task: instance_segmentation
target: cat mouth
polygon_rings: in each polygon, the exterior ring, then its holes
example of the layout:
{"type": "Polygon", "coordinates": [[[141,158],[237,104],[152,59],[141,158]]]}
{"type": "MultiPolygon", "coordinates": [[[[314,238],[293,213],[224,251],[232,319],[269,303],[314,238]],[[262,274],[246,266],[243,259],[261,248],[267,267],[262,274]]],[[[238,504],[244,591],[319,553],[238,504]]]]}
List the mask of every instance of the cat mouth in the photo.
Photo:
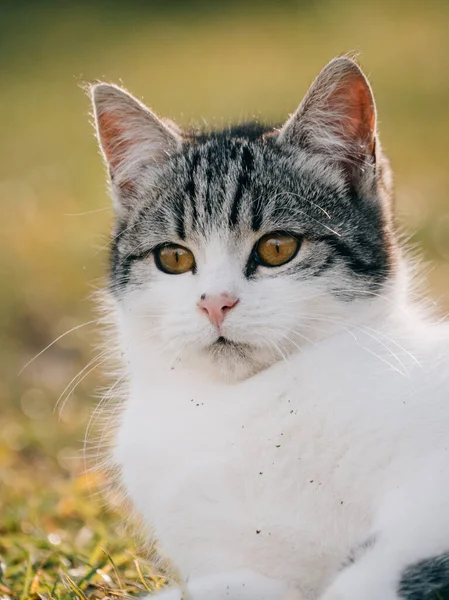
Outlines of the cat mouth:
{"type": "Polygon", "coordinates": [[[248,347],[246,346],[248,345],[240,342],[237,342],[223,336],[219,336],[211,345],[212,348],[220,348],[237,349],[235,350],[240,349],[244,347],[248,347]]]}
{"type": "Polygon", "coordinates": [[[250,348],[248,344],[237,342],[223,336],[219,336],[208,348],[217,356],[222,356],[220,357],[228,356],[236,354],[243,356],[250,348]]]}
{"type": "Polygon", "coordinates": [[[209,355],[214,363],[219,367],[226,376],[238,379],[248,376],[249,373],[255,373],[268,364],[264,357],[258,354],[258,348],[246,342],[235,341],[224,336],[219,336],[207,347],[206,351],[209,355]]]}
{"type": "Polygon", "coordinates": [[[229,340],[223,336],[220,336],[214,343],[213,345],[223,346],[230,345],[236,345],[230,340],[229,340]]]}

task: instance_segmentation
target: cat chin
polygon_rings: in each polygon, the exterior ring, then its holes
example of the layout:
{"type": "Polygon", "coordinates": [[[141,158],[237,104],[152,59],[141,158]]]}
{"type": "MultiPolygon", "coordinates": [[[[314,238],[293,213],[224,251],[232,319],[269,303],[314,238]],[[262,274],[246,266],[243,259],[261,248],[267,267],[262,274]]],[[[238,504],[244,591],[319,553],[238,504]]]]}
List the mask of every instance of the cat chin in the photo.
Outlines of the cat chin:
{"type": "Polygon", "coordinates": [[[236,342],[224,338],[220,338],[215,342],[206,348],[205,352],[211,359],[214,367],[222,378],[229,380],[240,380],[245,379],[268,367],[277,362],[278,357],[273,355],[273,353],[248,344],[236,342]]]}

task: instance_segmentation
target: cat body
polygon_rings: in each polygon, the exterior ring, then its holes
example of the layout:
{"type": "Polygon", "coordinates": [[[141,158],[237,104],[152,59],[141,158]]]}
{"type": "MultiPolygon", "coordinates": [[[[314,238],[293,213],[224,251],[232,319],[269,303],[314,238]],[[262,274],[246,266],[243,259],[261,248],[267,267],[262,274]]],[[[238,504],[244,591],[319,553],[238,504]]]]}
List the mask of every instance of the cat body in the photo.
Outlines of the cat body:
{"type": "MultiPolygon", "coordinates": [[[[100,143],[110,168],[117,219],[111,262],[112,311],[122,353],[127,386],[111,459],[133,504],[186,581],[193,600],[222,599],[282,600],[289,591],[302,600],[429,600],[449,584],[449,466],[447,445],[449,418],[449,326],[435,322],[409,300],[407,267],[396,241],[390,207],[390,175],[376,135],[374,103],[367,79],[349,58],[333,60],[318,78],[298,110],[282,129],[268,132],[256,125],[218,133],[184,136],[171,124],[164,123],[122,90],[102,83],[92,91],[100,143]]],[[[160,598],[180,599],[180,590],[168,590],[160,598]]]]}
{"type": "MultiPolygon", "coordinates": [[[[425,515],[414,516],[412,523],[419,533],[422,527],[434,539],[446,523],[439,554],[447,550],[447,496],[442,497],[444,510],[436,521],[434,500],[441,494],[442,477],[447,478],[447,394],[441,388],[441,363],[436,365],[429,358],[442,353],[441,341],[426,336],[428,347],[423,349],[421,338],[413,339],[413,326],[400,332],[378,329],[376,322],[335,336],[240,383],[217,382],[207,371],[162,361],[158,355],[135,358],[134,387],[119,430],[116,459],[123,467],[123,480],[140,513],[151,523],[162,546],[187,577],[247,567],[272,578],[293,583],[305,599],[318,598],[344,563],[352,550],[369,540],[382,545],[381,511],[398,502],[403,512],[410,502],[425,502],[425,515]],[[409,499],[403,498],[404,488],[411,486],[409,499]]],[[[422,558],[422,541],[417,547],[400,548],[397,560],[403,567],[422,558]]],[[[400,525],[397,536],[413,536],[408,523],[405,532],[400,525]]]]}

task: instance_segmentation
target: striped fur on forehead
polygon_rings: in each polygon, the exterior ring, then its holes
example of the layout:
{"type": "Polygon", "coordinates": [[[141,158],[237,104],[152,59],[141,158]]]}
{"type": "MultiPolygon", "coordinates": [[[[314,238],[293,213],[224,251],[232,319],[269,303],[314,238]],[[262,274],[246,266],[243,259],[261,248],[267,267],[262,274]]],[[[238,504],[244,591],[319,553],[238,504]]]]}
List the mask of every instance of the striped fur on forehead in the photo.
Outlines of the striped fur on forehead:
{"type": "MultiPolygon", "coordinates": [[[[286,231],[313,242],[314,249],[297,268],[283,271],[285,275],[316,277],[336,266],[342,266],[369,288],[377,288],[390,274],[393,263],[391,237],[382,202],[355,197],[340,168],[305,150],[298,152],[277,143],[276,135],[265,136],[266,129],[257,124],[249,124],[246,129],[242,127],[191,137],[179,153],[170,158],[156,174],[152,168],[142,168],[135,185],[136,207],[120,225],[123,232],[115,246],[113,264],[118,265],[123,261],[123,270],[129,271],[129,260],[143,255],[161,243],[205,244],[212,233],[217,231],[233,240],[257,237],[273,231],[286,231]]],[[[244,272],[250,277],[252,273],[249,267],[244,272]]]]}
{"type": "Polygon", "coordinates": [[[138,192],[137,210],[129,218],[138,226],[141,220],[154,222],[154,228],[176,225],[176,234],[184,240],[187,233],[199,231],[204,235],[209,231],[217,229],[251,229],[255,231],[269,231],[274,228],[306,230],[321,229],[323,234],[332,231],[332,224],[344,225],[346,218],[343,214],[347,206],[347,186],[341,172],[307,153],[293,154],[278,146],[273,139],[267,140],[262,137],[256,140],[233,137],[232,130],[219,133],[212,133],[209,139],[200,138],[202,143],[186,144],[183,152],[176,156],[155,176],[151,169],[148,178],[144,168],[136,184],[138,192]]]}

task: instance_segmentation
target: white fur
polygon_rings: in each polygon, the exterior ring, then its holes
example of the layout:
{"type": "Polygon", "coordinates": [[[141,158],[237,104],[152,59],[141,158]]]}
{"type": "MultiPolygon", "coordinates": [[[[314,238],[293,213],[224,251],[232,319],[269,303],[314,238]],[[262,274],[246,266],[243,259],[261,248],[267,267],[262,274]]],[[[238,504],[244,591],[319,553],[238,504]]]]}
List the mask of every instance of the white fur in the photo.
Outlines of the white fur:
{"type": "Polygon", "coordinates": [[[231,599],[262,598],[266,578],[279,581],[265,597],[282,600],[288,588],[296,590],[301,600],[354,600],[358,598],[396,600],[395,590],[402,570],[411,562],[449,550],[449,464],[447,458],[449,415],[449,338],[447,325],[427,323],[418,310],[405,304],[395,289],[378,297],[345,303],[332,300],[321,280],[291,284],[289,278],[245,280],[238,265],[239,248],[229,249],[218,236],[204,250],[195,249],[199,275],[168,276],[157,271],[150,261],[141,268],[151,269],[151,285],[131,292],[118,304],[116,314],[130,381],[113,455],[124,485],[136,507],[184,578],[193,582],[190,591],[194,600],[229,597],[228,585],[248,579],[247,596],[232,592],[231,599]],[[286,358],[252,375],[243,368],[239,380],[225,378],[202,350],[217,335],[196,304],[201,293],[232,292],[240,297],[239,305],[226,316],[224,334],[251,343],[272,338],[285,352],[286,358]],[[348,552],[374,534],[376,542],[355,564],[338,574],[348,552]],[[213,576],[215,595],[211,596],[209,576],[213,576]],[[287,341],[287,330],[300,350],[287,341]],[[246,569],[253,574],[240,580],[246,569]],[[310,335],[310,343],[300,337],[310,335]]]}

